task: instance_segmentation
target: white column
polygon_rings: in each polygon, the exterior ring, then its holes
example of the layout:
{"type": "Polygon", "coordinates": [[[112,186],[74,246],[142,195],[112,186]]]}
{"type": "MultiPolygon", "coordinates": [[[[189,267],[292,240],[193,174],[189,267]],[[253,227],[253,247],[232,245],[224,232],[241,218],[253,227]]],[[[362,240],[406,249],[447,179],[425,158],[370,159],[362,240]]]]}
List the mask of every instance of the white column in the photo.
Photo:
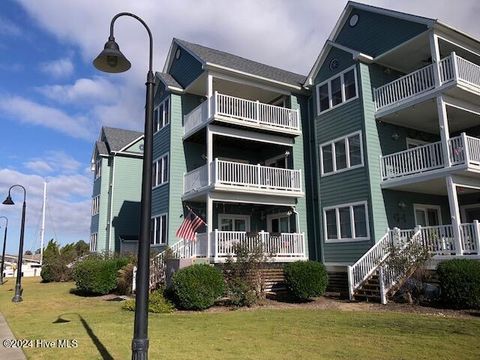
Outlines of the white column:
{"type": "Polygon", "coordinates": [[[213,76],[209,73],[207,76],[207,91],[208,111],[208,120],[213,114],[212,102],[213,90],[213,76]]]}
{"type": "Polygon", "coordinates": [[[458,199],[456,185],[455,185],[451,176],[447,176],[446,181],[447,188],[448,192],[449,205],[450,209],[451,221],[453,229],[455,247],[455,251],[456,255],[462,255],[463,251],[460,239],[461,239],[459,226],[460,224],[460,215],[458,203],[458,199]]]}
{"type": "Polygon", "coordinates": [[[213,135],[211,131],[209,126],[208,125],[206,130],[207,134],[207,163],[207,174],[208,185],[209,187],[212,183],[212,172],[213,152],[213,135]]]}
{"type": "MultiPolygon", "coordinates": [[[[206,216],[207,228],[207,259],[210,259],[212,253],[211,244],[211,238],[213,234],[213,201],[209,192],[207,195],[207,212],[206,216]]],[[[214,251],[216,252],[215,248],[214,251]]]]}
{"type": "Polygon", "coordinates": [[[434,34],[433,30],[432,30],[429,37],[430,47],[431,52],[432,64],[434,64],[433,72],[435,84],[435,88],[436,87],[440,86],[440,70],[439,63],[441,59],[440,58],[440,54],[438,40],[438,36],[434,34]]]}
{"type": "Polygon", "coordinates": [[[449,148],[449,140],[450,138],[449,133],[448,116],[447,118],[446,104],[442,96],[438,96],[436,99],[440,133],[444,160],[444,167],[451,167],[451,161],[449,153],[450,153],[449,148]]]}

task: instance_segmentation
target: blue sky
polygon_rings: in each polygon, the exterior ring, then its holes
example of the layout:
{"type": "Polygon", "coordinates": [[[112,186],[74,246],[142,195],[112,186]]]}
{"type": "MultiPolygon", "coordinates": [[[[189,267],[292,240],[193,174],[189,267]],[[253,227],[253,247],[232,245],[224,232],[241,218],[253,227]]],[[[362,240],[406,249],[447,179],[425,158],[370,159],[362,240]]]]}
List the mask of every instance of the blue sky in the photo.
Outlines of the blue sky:
{"type": "MultiPolygon", "coordinates": [[[[144,30],[134,21],[123,18],[117,22],[115,34],[122,50],[132,63],[132,70],[122,75],[105,75],[95,70],[90,63],[106,42],[111,17],[119,11],[131,11],[142,17],[152,28],[155,50],[155,69],[161,71],[172,37],[176,37],[227,51],[262,62],[304,74],[308,72],[346,3],[342,1],[327,2],[314,0],[293,1],[269,0],[264,1],[244,0],[233,2],[209,0],[152,1],[99,0],[2,0],[0,4],[0,119],[2,139],[0,143],[0,198],[4,199],[11,184],[20,183],[27,188],[27,214],[26,249],[34,250],[39,247],[40,214],[44,178],[48,183],[46,239],[55,238],[63,244],[81,239],[89,240],[89,231],[92,175],[89,169],[92,147],[102,125],[141,130],[143,118],[145,72],[147,65],[147,39],[144,30]]],[[[431,0],[375,1],[370,4],[435,18],[478,37],[480,33],[477,16],[480,12],[479,4],[472,0],[457,1],[431,0]]],[[[10,218],[7,252],[17,252],[22,194],[17,190],[12,194],[17,206],[0,206],[0,214],[10,218]]],[[[3,221],[0,220],[0,238],[3,238],[3,221]]]]}

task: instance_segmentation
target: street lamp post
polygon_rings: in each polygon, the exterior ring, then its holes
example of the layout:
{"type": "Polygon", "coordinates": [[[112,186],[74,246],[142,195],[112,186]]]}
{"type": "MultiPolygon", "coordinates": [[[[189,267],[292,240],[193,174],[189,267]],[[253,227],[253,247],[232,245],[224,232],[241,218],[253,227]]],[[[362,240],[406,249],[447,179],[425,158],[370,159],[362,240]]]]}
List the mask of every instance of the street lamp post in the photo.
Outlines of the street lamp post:
{"type": "Polygon", "coordinates": [[[127,16],[135,18],[144,26],[148,33],[149,39],[149,69],[147,74],[144,139],[144,148],[141,197],[141,217],[136,280],[136,302],[134,326],[134,333],[132,343],[132,360],[148,360],[148,308],[149,286],[149,263],[150,241],[151,196],[152,182],[151,176],[152,170],[153,128],[153,119],[154,75],[152,69],[153,47],[153,39],[150,29],[140,17],[123,11],[112,18],[110,26],[110,35],[104,49],[93,62],[94,66],[101,71],[112,73],[117,73],[126,71],[130,68],[131,64],[120,51],[119,47],[114,38],[114,23],[120,16],[127,16]]]}
{"type": "Polygon", "coordinates": [[[3,284],[5,257],[6,245],[8,226],[8,218],[4,216],[0,216],[0,218],[6,219],[5,220],[5,226],[3,244],[2,257],[2,261],[0,269],[0,285],[4,285],[3,284]]]}
{"type": "Polygon", "coordinates": [[[17,262],[17,274],[16,279],[15,294],[13,298],[12,297],[12,302],[18,303],[22,301],[22,290],[21,286],[22,268],[23,256],[24,234],[25,223],[26,203],[26,189],[22,185],[16,184],[17,185],[12,185],[9,189],[7,198],[3,202],[3,204],[8,205],[15,205],[11,197],[11,190],[16,187],[19,187],[23,189],[24,197],[22,209],[21,227],[20,236],[19,250],[17,262]]]}

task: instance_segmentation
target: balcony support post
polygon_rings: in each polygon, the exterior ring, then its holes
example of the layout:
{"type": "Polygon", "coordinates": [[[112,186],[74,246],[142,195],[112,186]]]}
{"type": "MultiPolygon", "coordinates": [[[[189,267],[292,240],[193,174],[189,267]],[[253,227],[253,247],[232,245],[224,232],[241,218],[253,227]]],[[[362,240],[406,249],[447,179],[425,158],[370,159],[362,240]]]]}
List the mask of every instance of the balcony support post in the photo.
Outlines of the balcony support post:
{"type": "Polygon", "coordinates": [[[213,134],[211,131],[209,126],[208,125],[206,130],[207,136],[207,160],[206,158],[207,166],[207,180],[208,186],[212,185],[212,172],[213,152],[213,134]]]}
{"type": "Polygon", "coordinates": [[[442,144],[444,163],[444,167],[450,167],[452,164],[450,154],[450,146],[449,142],[450,138],[449,133],[448,116],[447,118],[446,104],[442,96],[436,97],[437,109],[439,121],[439,126],[442,144]]]}
{"type": "Polygon", "coordinates": [[[461,242],[460,227],[459,229],[460,223],[460,215],[458,203],[458,199],[456,185],[453,181],[452,176],[447,176],[446,180],[447,186],[449,203],[451,219],[453,230],[454,239],[455,247],[455,251],[456,255],[463,255],[463,250],[461,242]]]}
{"type": "MultiPolygon", "coordinates": [[[[207,214],[206,218],[207,226],[207,259],[211,259],[212,252],[211,245],[212,228],[213,222],[213,201],[209,192],[207,195],[207,214]]],[[[216,251],[215,248],[214,251],[216,251]]]]}
{"type": "Polygon", "coordinates": [[[431,55],[433,67],[433,72],[435,87],[439,87],[441,84],[440,68],[439,64],[441,59],[440,58],[440,53],[439,49],[438,36],[434,33],[433,29],[430,33],[429,39],[430,45],[431,55]]]}
{"type": "Polygon", "coordinates": [[[212,107],[213,101],[213,76],[209,73],[207,76],[207,99],[208,105],[208,119],[210,119],[213,115],[213,105],[212,107]]]}

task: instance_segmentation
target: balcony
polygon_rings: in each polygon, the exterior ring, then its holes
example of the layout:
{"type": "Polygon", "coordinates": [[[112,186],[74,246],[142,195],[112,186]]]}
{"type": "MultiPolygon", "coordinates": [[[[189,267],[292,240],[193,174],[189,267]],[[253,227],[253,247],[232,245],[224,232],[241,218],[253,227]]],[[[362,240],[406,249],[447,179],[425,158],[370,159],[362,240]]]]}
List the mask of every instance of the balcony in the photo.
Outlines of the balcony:
{"type": "Polygon", "coordinates": [[[383,181],[419,176],[443,169],[447,169],[456,170],[460,169],[467,170],[480,170],[480,139],[462,134],[459,136],[450,138],[448,142],[448,154],[450,166],[445,159],[442,142],[437,142],[428,144],[388,155],[381,156],[381,175],[383,181]]]}
{"type": "Polygon", "coordinates": [[[418,98],[438,88],[445,87],[456,84],[473,93],[480,94],[480,66],[452,53],[452,54],[444,58],[438,64],[431,64],[397,79],[374,90],[374,99],[377,113],[377,117],[397,108],[401,105],[418,98]],[[437,70],[438,65],[439,85],[435,85],[435,73],[437,70]]]}
{"type": "Polygon", "coordinates": [[[211,116],[208,112],[208,102],[203,103],[186,115],[184,117],[184,137],[189,136],[207,124],[213,121],[218,121],[263,130],[294,135],[300,135],[300,118],[299,111],[263,103],[222,94],[215,92],[214,96],[210,99],[211,107],[211,116]]]}
{"type": "Polygon", "coordinates": [[[236,191],[254,193],[268,193],[273,195],[294,196],[296,197],[303,196],[301,170],[294,170],[256,165],[246,164],[216,159],[208,165],[205,165],[187,173],[184,176],[184,195],[193,193],[197,193],[208,188],[216,190],[236,191]],[[208,179],[208,169],[210,169],[210,185],[208,179]]]}

